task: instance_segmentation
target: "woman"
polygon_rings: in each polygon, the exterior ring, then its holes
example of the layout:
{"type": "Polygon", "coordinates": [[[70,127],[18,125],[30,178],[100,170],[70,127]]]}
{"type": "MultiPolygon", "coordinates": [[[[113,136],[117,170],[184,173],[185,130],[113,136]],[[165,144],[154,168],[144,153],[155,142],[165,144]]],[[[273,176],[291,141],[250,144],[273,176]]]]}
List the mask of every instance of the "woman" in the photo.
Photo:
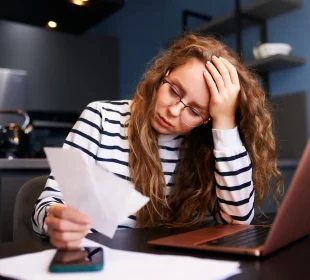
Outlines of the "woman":
{"type": "MultiPolygon", "coordinates": [[[[66,139],[64,148],[78,148],[87,155],[89,161],[104,165],[107,169],[124,179],[132,181],[138,191],[150,198],[150,203],[121,223],[119,227],[148,227],[162,225],[178,227],[200,224],[209,216],[215,217],[220,223],[250,224],[254,214],[254,202],[259,203],[268,192],[270,179],[276,176],[277,182],[273,194],[279,193],[281,182],[281,176],[276,166],[275,142],[272,132],[272,122],[270,113],[266,106],[265,96],[256,79],[240,62],[237,57],[228,47],[211,37],[203,37],[187,34],[172,45],[167,52],[162,53],[144,75],[136,90],[133,101],[101,102],[94,102],[88,105],[66,139]]],[[[41,236],[49,236],[52,244],[57,247],[72,247],[79,246],[81,240],[90,229],[91,222],[89,217],[65,205],[58,184],[51,175],[44,190],[36,203],[32,220],[34,229],[41,236]]]]}

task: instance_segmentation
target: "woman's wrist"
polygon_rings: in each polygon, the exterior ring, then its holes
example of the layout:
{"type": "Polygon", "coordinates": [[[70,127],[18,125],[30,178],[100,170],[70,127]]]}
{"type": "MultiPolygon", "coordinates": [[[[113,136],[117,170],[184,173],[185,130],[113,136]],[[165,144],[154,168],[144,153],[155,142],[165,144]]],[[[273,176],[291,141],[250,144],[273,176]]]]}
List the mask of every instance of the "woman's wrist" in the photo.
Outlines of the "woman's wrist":
{"type": "Polygon", "coordinates": [[[236,151],[240,151],[240,150],[243,146],[237,126],[235,128],[231,129],[212,129],[212,133],[214,144],[214,149],[217,151],[222,151],[220,152],[227,151],[232,151],[232,150],[236,151]]]}
{"type": "Polygon", "coordinates": [[[235,118],[229,118],[221,117],[223,118],[213,119],[212,120],[212,128],[215,129],[232,129],[236,127],[236,123],[235,118]]]}

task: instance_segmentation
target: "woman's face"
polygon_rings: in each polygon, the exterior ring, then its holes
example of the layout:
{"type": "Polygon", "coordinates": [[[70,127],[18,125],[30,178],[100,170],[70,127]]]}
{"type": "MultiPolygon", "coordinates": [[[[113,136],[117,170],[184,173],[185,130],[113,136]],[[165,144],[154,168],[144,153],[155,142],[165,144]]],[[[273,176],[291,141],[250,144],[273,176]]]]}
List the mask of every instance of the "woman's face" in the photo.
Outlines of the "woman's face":
{"type": "Polygon", "coordinates": [[[157,91],[157,101],[154,111],[154,115],[151,121],[152,126],[159,134],[183,134],[189,131],[195,127],[208,120],[209,117],[208,108],[210,100],[210,93],[203,74],[204,69],[206,68],[204,63],[196,58],[191,59],[185,64],[175,69],[166,75],[164,82],[159,87],[157,91]],[[185,106],[189,106],[189,108],[184,109],[185,106]]]}

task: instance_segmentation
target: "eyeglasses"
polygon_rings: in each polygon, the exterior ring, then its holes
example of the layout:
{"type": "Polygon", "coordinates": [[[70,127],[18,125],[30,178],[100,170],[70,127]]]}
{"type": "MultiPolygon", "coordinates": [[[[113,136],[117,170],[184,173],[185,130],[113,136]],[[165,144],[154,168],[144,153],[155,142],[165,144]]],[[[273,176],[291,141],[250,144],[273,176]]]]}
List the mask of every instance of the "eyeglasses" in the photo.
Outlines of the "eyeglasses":
{"type": "Polygon", "coordinates": [[[169,90],[165,91],[165,97],[167,100],[171,100],[171,104],[175,105],[179,103],[182,103],[184,107],[181,112],[181,119],[184,124],[190,127],[196,127],[208,122],[210,118],[206,120],[199,114],[197,110],[185,104],[182,100],[182,98],[178,91],[167,79],[163,78],[162,82],[164,86],[165,83],[169,85],[169,90]]]}

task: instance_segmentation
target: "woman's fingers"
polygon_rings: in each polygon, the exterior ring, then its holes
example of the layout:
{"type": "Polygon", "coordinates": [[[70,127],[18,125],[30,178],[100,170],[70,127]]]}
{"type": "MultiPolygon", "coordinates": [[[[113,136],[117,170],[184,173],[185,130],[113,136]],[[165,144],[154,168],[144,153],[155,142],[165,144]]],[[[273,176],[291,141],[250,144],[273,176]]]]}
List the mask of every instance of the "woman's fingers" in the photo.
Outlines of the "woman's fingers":
{"type": "Polygon", "coordinates": [[[88,231],[76,232],[72,232],[68,231],[62,232],[64,231],[51,230],[50,235],[51,237],[52,235],[52,239],[64,242],[70,242],[77,241],[81,240],[87,235],[88,231]]]}
{"type": "Polygon", "coordinates": [[[219,97],[219,93],[216,84],[208,70],[205,69],[203,73],[204,76],[207,84],[210,91],[211,97],[214,99],[212,100],[217,100],[219,97]]]}
{"type": "Polygon", "coordinates": [[[45,222],[49,228],[60,231],[70,231],[77,232],[89,230],[91,228],[90,225],[86,224],[81,224],[72,222],[68,220],[58,218],[54,216],[50,215],[48,217],[47,215],[45,222]]]}
{"type": "Polygon", "coordinates": [[[212,61],[217,70],[221,77],[223,81],[225,88],[228,88],[232,83],[229,71],[226,66],[222,60],[215,56],[212,56],[212,61]]]}
{"type": "Polygon", "coordinates": [[[74,223],[84,224],[86,225],[90,223],[90,218],[86,215],[85,215],[74,209],[70,207],[59,204],[58,205],[54,205],[50,207],[49,211],[49,215],[51,215],[58,218],[68,220],[74,223]]]}
{"type": "Polygon", "coordinates": [[[235,114],[237,106],[237,97],[240,90],[239,78],[236,70],[234,66],[225,59],[212,56],[212,62],[208,61],[206,65],[206,69],[204,71],[204,76],[210,91],[211,96],[209,109],[209,113],[213,119],[213,128],[233,128],[235,125],[235,114]]]}
{"type": "Polygon", "coordinates": [[[89,217],[70,207],[63,205],[57,204],[59,205],[52,205],[49,209],[49,214],[45,220],[48,230],[48,234],[50,238],[50,242],[57,248],[72,248],[79,247],[81,240],[85,237],[88,232],[90,228],[90,221],[89,217]]]}
{"type": "Polygon", "coordinates": [[[69,241],[71,242],[60,241],[53,238],[50,238],[50,242],[53,243],[51,244],[57,248],[62,248],[66,249],[79,248],[81,243],[82,239],[77,241],[69,241]]]}
{"type": "Polygon", "coordinates": [[[225,90],[225,85],[223,79],[221,75],[214,65],[209,61],[208,61],[206,65],[208,71],[211,75],[216,85],[217,89],[219,93],[220,94],[224,92],[225,90]]]}
{"type": "Polygon", "coordinates": [[[236,69],[229,61],[224,58],[221,57],[219,58],[226,67],[228,69],[230,77],[232,84],[240,86],[240,84],[238,74],[236,69]]]}

